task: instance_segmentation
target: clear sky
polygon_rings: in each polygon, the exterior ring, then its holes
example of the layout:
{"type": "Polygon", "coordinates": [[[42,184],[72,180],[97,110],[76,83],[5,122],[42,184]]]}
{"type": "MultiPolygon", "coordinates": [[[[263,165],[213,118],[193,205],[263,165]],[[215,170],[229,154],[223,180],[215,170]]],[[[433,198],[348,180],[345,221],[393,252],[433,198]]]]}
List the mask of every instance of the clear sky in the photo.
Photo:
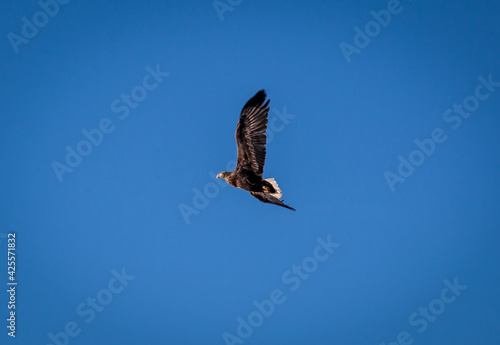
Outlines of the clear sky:
{"type": "Polygon", "coordinates": [[[496,1],[279,1],[265,0],[177,1],[83,1],[26,0],[0,2],[0,111],[0,344],[106,345],[117,344],[224,344],[295,345],[494,344],[499,342],[500,170],[498,149],[500,142],[500,3],[496,1]],[[269,139],[264,176],[276,178],[292,211],[265,203],[212,177],[236,160],[235,128],[242,105],[259,90],[265,88],[271,101],[269,139]],[[8,335],[9,306],[7,253],[9,233],[16,233],[15,339],[8,335]]]}

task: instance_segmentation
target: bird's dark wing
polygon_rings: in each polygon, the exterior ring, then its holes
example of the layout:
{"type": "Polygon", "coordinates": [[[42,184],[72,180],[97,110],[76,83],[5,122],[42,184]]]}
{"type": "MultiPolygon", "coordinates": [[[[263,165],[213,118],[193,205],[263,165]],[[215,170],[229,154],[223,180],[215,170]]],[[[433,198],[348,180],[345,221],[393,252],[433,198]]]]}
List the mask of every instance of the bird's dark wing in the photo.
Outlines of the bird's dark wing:
{"type": "Polygon", "coordinates": [[[250,194],[259,200],[265,203],[269,203],[284,207],[291,210],[295,211],[295,209],[283,203],[283,201],[273,196],[269,193],[259,192],[250,192],[250,194]]]}
{"type": "Polygon", "coordinates": [[[258,176],[262,177],[266,156],[266,137],[265,133],[267,129],[269,106],[269,99],[266,103],[266,92],[262,89],[252,98],[246,103],[242,110],[236,130],[235,134],[237,145],[237,167],[246,169],[255,172],[258,176]]]}

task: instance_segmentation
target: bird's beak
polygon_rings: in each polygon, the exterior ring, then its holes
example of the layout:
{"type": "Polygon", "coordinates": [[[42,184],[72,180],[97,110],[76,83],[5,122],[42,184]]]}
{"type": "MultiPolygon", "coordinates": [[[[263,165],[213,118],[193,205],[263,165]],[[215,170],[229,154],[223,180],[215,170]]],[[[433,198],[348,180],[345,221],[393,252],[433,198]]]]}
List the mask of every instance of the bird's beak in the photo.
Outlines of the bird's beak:
{"type": "Polygon", "coordinates": [[[217,178],[221,178],[222,176],[222,174],[220,173],[215,177],[217,178]]]}

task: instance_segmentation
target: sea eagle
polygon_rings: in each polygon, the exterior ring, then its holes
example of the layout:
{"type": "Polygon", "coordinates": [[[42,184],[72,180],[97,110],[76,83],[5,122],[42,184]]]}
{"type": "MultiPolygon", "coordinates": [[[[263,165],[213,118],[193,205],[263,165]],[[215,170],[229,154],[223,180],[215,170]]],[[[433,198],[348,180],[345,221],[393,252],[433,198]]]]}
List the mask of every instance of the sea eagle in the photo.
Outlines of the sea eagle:
{"type": "Polygon", "coordinates": [[[285,204],[280,200],[282,193],[277,183],[274,178],[263,179],[263,173],[266,156],[266,137],[265,133],[267,129],[269,106],[270,99],[266,101],[266,94],[265,90],[260,90],[257,94],[246,103],[241,112],[235,134],[237,145],[237,165],[234,171],[230,172],[224,171],[217,175],[217,178],[224,178],[229,185],[245,190],[262,202],[275,204],[295,211],[295,209],[285,204]]]}

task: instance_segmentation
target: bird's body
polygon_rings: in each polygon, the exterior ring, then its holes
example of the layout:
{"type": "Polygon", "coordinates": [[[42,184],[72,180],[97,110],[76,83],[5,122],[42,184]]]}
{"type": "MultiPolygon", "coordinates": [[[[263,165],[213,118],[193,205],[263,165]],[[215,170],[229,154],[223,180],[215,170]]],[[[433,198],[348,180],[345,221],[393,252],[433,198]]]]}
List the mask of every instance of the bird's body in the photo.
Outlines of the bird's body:
{"type": "Polygon", "coordinates": [[[296,210],[291,207],[284,204],[280,198],[282,194],[274,178],[267,179],[263,179],[263,172],[266,156],[266,137],[265,133],[267,129],[269,106],[269,99],[266,103],[266,94],[264,90],[261,90],[252,98],[246,103],[241,112],[235,135],[237,143],[238,156],[237,161],[237,166],[233,172],[223,172],[216,176],[219,178],[224,178],[229,185],[248,191],[253,196],[263,202],[275,204],[292,210],[296,210]]]}

